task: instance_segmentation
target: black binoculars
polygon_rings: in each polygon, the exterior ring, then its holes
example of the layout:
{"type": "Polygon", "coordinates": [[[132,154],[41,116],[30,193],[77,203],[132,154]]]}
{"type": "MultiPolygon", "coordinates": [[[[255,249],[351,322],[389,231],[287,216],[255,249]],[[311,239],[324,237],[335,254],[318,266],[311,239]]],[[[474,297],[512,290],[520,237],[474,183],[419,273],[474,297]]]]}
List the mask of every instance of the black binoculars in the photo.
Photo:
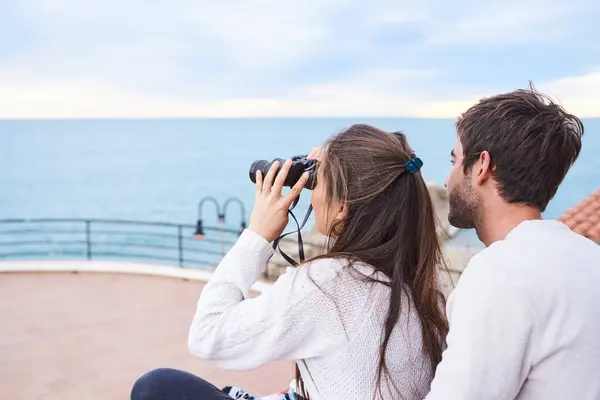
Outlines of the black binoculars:
{"type": "MultiPolygon", "coordinates": [[[[304,172],[309,172],[309,178],[305,186],[306,189],[312,190],[316,183],[316,178],[315,174],[316,170],[316,160],[312,159],[307,159],[307,155],[300,155],[291,158],[292,162],[292,165],[283,185],[287,187],[292,187],[300,178],[304,172]]],[[[253,183],[256,183],[256,172],[260,170],[263,177],[265,176],[275,161],[279,161],[280,167],[285,163],[285,159],[277,158],[271,161],[265,160],[260,160],[254,161],[251,165],[249,173],[250,178],[253,183]]]]}

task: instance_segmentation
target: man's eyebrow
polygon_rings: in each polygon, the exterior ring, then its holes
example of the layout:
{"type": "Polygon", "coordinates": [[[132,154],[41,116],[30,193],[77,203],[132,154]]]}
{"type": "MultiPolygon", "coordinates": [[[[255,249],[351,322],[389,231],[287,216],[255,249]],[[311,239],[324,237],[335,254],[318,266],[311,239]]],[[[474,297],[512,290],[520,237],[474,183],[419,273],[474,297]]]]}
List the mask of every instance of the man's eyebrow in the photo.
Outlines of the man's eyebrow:
{"type": "Polygon", "coordinates": [[[455,153],[454,150],[450,150],[452,151],[450,153],[451,157],[455,157],[455,153]]]}

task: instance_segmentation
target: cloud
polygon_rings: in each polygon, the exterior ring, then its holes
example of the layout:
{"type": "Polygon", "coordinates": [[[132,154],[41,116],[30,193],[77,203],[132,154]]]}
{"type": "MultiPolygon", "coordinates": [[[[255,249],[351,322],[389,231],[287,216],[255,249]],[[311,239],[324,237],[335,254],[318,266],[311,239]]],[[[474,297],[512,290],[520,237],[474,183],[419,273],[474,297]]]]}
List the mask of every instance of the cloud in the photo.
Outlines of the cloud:
{"type": "MultiPolygon", "coordinates": [[[[183,100],[173,97],[123,90],[117,87],[84,82],[55,84],[51,83],[33,83],[29,85],[0,86],[0,117],[19,118],[59,118],[82,117],[94,118],[113,117],[119,118],[196,117],[225,117],[358,116],[406,116],[428,118],[455,118],[482,97],[515,88],[503,88],[494,92],[482,87],[459,87],[443,84],[435,71],[403,70],[371,70],[331,83],[298,87],[292,96],[255,96],[237,97],[221,100],[183,100]]],[[[596,105],[600,103],[600,70],[584,75],[564,78],[538,84],[537,88],[549,94],[571,111],[583,117],[600,117],[600,111],[596,105]]]]}
{"type": "MultiPolygon", "coordinates": [[[[432,18],[426,28],[427,43],[436,45],[457,44],[463,45],[468,44],[499,45],[504,46],[551,42],[563,36],[568,30],[573,28],[573,20],[580,16],[590,12],[591,8],[598,8],[592,2],[588,1],[575,0],[570,2],[547,0],[507,0],[501,1],[489,0],[485,2],[469,3],[468,7],[461,8],[456,16],[450,14],[448,19],[438,18],[432,18]]],[[[455,14],[458,9],[454,8],[455,14]]]]}
{"type": "MultiPolygon", "coordinates": [[[[520,82],[526,86],[527,80],[519,77],[498,82],[507,72],[493,67],[493,61],[481,67],[489,77],[485,82],[454,81],[461,67],[436,59],[450,49],[466,64],[473,51],[471,45],[499,46],[540,44],[565,38],[574,18],[597,7],[593,1],[575,0],[568,5],[552,0],[473,2],[469,0],[421,4],[404,0],[373,1],[368,7],[356,0],[309,0],[282,2],[276,0],[222,1],[181,0],[167,3],[142,0],[28,0],[17,3],[14,17],[0,17],[0,24],[18,24],[28,38],[0,58],[0,118],[137,117],[356,116],[454,117],[482,96],[514,89],[509,83],[520,82]]],[[[572,73],[562,73],[542,80],[532,77],[540,89],[547,87],[579,114],[600,116],[592,105],[598,102],[598,72],[592,69],[588,75],[569,77],[572,73]]]]}
{"type": "Polygon", "coordinates": [[[351,75],[332,82],[299,86],[290,95],[237,97],[221,100],[200,99],[188,101],[145,93],[123,90],[116,86],[100,85],[83,81],[68,83],[35,82],[29,85],[7,85],[0,88],[3,95],[0,99],[0,113],[15,118],[124,117],[252,117],[323,116],[396,116],[453,117],[463,110],[465,105],[474,100],[452,100],[454,95],[452,87],[443,88],[441,82],[434,93],[428,90],[422,92],[422,87],[433,84],[438,78],[436,71],[389,69],[374,69],[351,75]]]}
{"type": "Polygon", "coordinates": [[[6,85],[0,86],[0,117],[19,119],[39,118],[43,119],[62,118],[95,118],[112,117],[116,118],[137,117],[182,117],[193,115],[201,110],[192,103],[188,103],[175,99],[123,90],[117,87],[80,82],[75,84],[66,82],[58,83],[33,83],[27,84],[6,85]]]}
{"type": "Polygon", "coordinates": [[[565,107],[567,111],[572,112],[584,117],[600,117],[600,66],[594,70],[582,75],[562,78],[548,82],[539,85],[539,89],[543,91],[559,101],[565,107]]]}
{"type": "MultiPolygon", "coordinates": [[[[172,57],[180,61],[197,56],[203,65],[209,65],[214,70],[230,65],[242,66],[248,70],[260,70],[266,67],[279,67],[292,64],[309,56],[328,44],[331,28],[327,24],[329,17],[344,3],[338,0],[282,2],[274,0],[257,0],[249,2],[233,0],[224,0],[219,2],[183,0],[175,2],[150,2],[142,0],[116,1],[85,0],[77,3],[65,0],[37,1],[23,11],[32,24],[45,35],[44,51],[48,53],[57,50],[72,56],[71,62],[83,55],[114,56],[109,62],[133,59],[172,57]],[[127,56],[130,51],[134,57],[127,56]]],[[[156,65],[146,65],[152,69],[156,65]]]]}

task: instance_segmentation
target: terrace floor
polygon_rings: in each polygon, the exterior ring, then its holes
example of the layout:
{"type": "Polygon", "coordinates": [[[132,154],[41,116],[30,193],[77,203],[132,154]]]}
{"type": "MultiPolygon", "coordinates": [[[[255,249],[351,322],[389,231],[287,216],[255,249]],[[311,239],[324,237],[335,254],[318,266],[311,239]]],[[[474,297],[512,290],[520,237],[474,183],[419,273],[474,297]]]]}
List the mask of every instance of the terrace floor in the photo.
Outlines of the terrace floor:
{"type": "Polygon", "coordinates": [[[187,349],[187,331],[193,315],[197,298],[203,286],[202,282],[154,276],[82,272],[78,273],[58,272],[10,272],[0,274],[0,399],[22,400],[47,399],[75,400],[88,399],[127,399],[132,385],[138,377],[148,370],[160,367],[183,369],[203,377],[219,386],[232,384],[262,393],[274,392],[286,387],[293,376],[293,363],[274,363],[252,372],[240,373],[223,371],[190,355],[187,349]]]}

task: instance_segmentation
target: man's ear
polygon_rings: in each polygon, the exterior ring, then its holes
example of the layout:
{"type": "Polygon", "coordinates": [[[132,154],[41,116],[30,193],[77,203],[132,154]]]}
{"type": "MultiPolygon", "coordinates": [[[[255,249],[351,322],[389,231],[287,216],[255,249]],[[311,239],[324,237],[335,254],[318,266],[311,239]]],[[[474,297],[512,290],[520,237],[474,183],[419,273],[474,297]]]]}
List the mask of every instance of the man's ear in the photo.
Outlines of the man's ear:
{"type": "Polygon", "coordinates": [[[473,166],[474,172],[473,176],[478,184],[482,184],[489,179],[492,178],[494,168],[492,164],[491,156],[488,151],[483,151],[479,156],[478,162],[473,166]]]}

